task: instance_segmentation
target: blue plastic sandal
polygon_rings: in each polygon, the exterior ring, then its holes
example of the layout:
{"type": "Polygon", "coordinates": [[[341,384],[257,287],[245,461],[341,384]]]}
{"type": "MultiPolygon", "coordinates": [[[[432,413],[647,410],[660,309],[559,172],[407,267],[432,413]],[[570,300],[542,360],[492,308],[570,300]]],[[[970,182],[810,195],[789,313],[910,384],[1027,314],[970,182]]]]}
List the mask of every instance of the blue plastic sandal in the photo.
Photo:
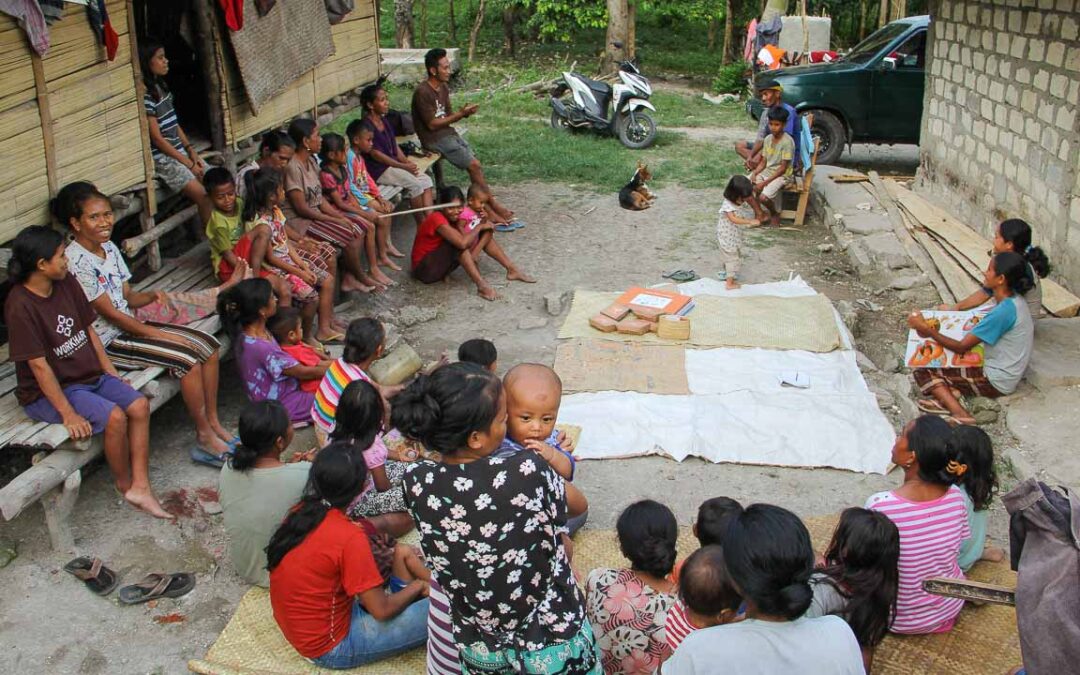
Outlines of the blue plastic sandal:
{"type": "Polygon", "coordinates": [[[509,223],[502,223],[496,224],[493,228],[496,232],[500,232],[502,233],[515,231],[517,229],[513,224],[509,223]]]}
{"type": "Polygon", "coordinates": [[[513,219],[509,224],[514,230],[525,228],[526,224],[519,219],[513,219]]]}
{"type": "Polygon", "coordinates": [[[231,453],[226,452],[221,455],[216,455],[198,446],[195,446],[190,449],[189,454],[190,458],[196,463],[219,469],[224,466],[226,459],[231,453]]]}

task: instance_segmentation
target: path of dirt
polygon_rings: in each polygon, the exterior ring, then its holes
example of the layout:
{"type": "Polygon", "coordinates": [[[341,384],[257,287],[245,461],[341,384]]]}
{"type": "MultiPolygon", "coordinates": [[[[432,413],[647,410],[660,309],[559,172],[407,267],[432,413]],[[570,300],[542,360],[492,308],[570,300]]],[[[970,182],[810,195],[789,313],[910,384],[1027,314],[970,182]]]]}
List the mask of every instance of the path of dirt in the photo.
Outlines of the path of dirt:
{"type": "MultiPolygon", "coordinates": [[[[68,556],[51,553],[40,507],[31,508],[14,522],[0,525],[0,535],[18,543],[19,557],[0,572],[0,672],[182,673],[189,658],[201,656],[223,627],[245,589],[237,580],[226,556],[220,515],[210,515],[198,499],[213,502],[216,473],[190,463],[186,452],[193,439],[184,409],[176,400],[153,416],[153,482],[181,517],[176,525],[152,520],[120,504],[102,468],[85,477],[74,523],[80,553],[104,557],[129,583],[148,571],[190,571],[198,573],[198,586],[188,597],[151,606],[120,608],[113,598],[94,597],[60,569],[68,556]],[[159,624],[155,619],[174,612],[184,618],[178,623],[159,624]]],[[[530,183],[501,188],[499,195],[529,223],[527,229],[500,237],[511,257],[541,280],[537,285],[509,284],[489,259],[481,266],[502,297],[492,304],[480,299],[460,271],[446,284],[422,286],[397,275],[404,283],[381,298],[357,302],[361,312],[373,314],[406,305],[437,310],[437,319],[403,328],[403,335],[427,360],[471,337],[486,336],[497,343],[503,368],[522,361],[552,362],[559,319],[547,314],[543,296],[576,288],[609,289],[659,282],[662,271],[688,267],[710,276],[718,269],[714,227],[721,191],[662,188],[655,209],[635,213],[619,209],[615,194],[592,194],[570,185],[530,183]]],[[[621,508],[633,501],[648,496],[669,503],[682,523],[690,523],[699,501],[723,493],[747,502],[768,500],[808,517],[863,503],[867,495],[894,485],[899,477],[869,476],[840,471],[718,465],[692,460],[680,463],[658,458],[581,463],[578,481],[592,502],[591,527],[610,527],[621,508]]],[[[768,230],[750,232],[744,269],[746,282],[776,281],[796,272],[834,300],[855,300],[873,293],[853,279],[840,252],[820,252],[817,245],[833,241],[825,228],[811,224],[801,231],[768,230]]],[[[222,410],[225,423],[234,424],[243,399],[234,378],[223,378],[222,410]]],[[[863,334],[873,341],[900,329],[890,319],[863,334]]],[[[398,225],[394,236],[404,250],[414,228],[398,225]]],[[[308,447],[310,436],[299,435],[294,447],[308,447]]]]}

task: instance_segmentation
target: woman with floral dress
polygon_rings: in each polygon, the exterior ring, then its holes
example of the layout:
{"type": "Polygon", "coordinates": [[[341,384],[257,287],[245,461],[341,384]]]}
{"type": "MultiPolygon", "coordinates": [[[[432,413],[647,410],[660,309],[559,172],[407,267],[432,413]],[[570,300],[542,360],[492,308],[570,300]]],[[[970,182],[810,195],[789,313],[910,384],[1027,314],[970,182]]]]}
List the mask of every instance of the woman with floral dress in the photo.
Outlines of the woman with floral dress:
{"type": "Polygon", "coordinates": [[[631,562],[630,569],[597,568],[586,579],[586,610],[601,649],[604,672],[610,675],[651,675],[670,654],[665,627],[668,612],[675,602],[675,584],[669,579],[675,563],[678,526],[674,515],[668,507],[651,500],[642,500],[627,507],[617,520],[617,532],[622,553],[631,562]]]}
{"type": "Polygon", "coordinates": [[[420,532],[423,551],[447,597],[462,673],[534,673],[601,674],[600,656],[563,544],[567,518],[563,482],[540,456],[528,450],[505,459],[490,456],[501,446],[506,430],[506,402],[500,381],[489,372],[473,364],[455,362],[418,379],[393,400],[392,422],[404,435],[443,455],[441,464],[425,459],[411,465],[403,480],[406,504],[420,532]]]}

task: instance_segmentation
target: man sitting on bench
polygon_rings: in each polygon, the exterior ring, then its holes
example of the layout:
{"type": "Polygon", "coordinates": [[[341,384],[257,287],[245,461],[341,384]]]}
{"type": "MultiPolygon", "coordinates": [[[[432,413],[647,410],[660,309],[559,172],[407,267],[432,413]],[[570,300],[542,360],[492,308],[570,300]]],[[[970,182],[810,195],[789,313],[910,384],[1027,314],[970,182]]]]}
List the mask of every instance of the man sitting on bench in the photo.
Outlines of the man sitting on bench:
{"type": "MultiPolygon", "coordinates": [[[[411,106],[414,127],[423,147],[439,153],[453,165],[469,174],[472,183],[485,188],[493,195],[486,181],[481,163],[474,155],[469,145],[451,125],[474,114],[479,110],[477,104],[469,104],[456,112],[451,108],[448,84],[451,76],[451,65],[445,49],[435,48],[425,53],[425,71],[428,78],[415,88],[411,106]]],[[[504,220],[511,223],[515,221],[514,213],[501,204],[493,196],[487,206],[504,220]]]]}

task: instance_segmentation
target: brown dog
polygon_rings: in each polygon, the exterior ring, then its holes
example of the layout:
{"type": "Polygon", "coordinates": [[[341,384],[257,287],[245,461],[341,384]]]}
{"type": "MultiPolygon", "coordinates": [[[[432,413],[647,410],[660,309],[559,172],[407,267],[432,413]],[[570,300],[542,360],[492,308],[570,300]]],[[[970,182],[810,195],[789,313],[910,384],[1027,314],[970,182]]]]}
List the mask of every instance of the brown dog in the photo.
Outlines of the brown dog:
{"type": "Polygon", "coordinates": [[[619,203],[622,208],[630,210],[643,210],[649,208],[657,197],[649,189],[646,182],[653,177],[646,164],[639,161],[635,172],[630,182],[621,188],[619,192],[619,203]]]}

